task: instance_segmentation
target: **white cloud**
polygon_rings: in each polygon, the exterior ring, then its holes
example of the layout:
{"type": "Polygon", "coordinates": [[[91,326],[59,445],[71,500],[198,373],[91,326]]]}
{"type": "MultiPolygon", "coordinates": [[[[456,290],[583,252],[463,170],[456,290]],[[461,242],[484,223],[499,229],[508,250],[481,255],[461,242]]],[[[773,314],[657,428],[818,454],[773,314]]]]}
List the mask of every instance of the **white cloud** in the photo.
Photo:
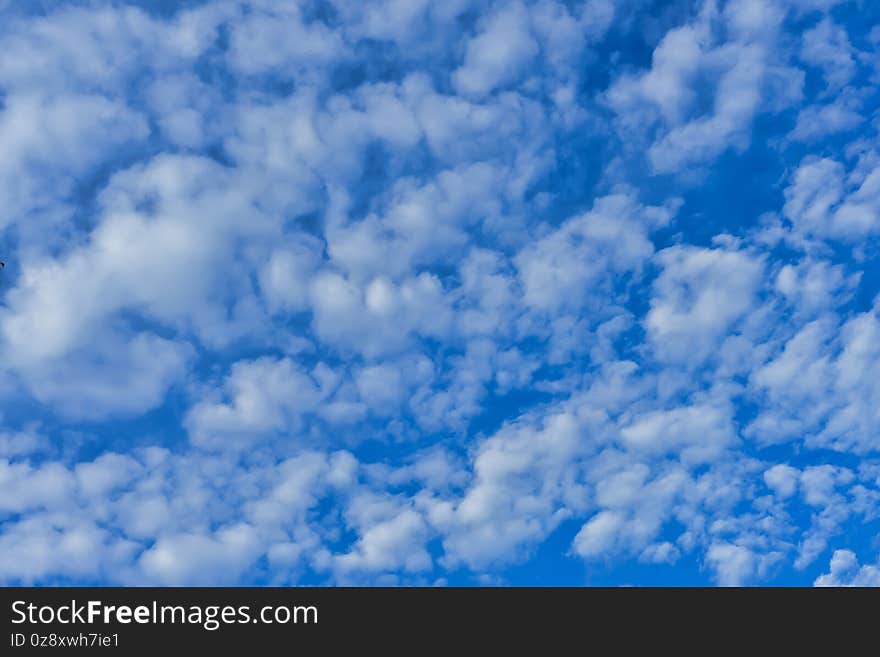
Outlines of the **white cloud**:
{"type": "Polygon", "coordinates": [[[640,206],[624,194],[599,198],[590,212],[568,220],[560,228],[523,249],[515,258],[523,288],[523,299],[526,304],[537,309],[551,312],[566,309],[578,310],[593,297],[593,305],[601,303],[614,292],[613,281],[629,273],[637,273],[653,253],[653,246],[647,237],[649,233],[667,223],[672,216],[672,209],[640,206]]]}
{"type": "Polygon", "coordinates": [[[101,577],[115,578],[129,563],[136,546],[126,541],[115,541],[108,532],[91,523],[69,518],[60,513],[47,515],[31,516],[14,523],[6,523],[0,539],[0,577],[3,581],[28,585],[48,581],[94,581],[101,577]]]}
{"type": "Polygon", "coordinates": [[[138,73],[146,66],[162,70],[191,61],[209,47],[216,35],[217,24],[225,12],[220,4],[181,12],[173,20],[166,22],[156,20],[137,8],[129,6],[89,7],[62,6],[45,15],[9,21],[2,35],[4,51],[9,54],[0,65],[0,77],[6,85],[22,90],[71,88],[119,92],[129,77],[138,73]]]}
{"type": "Polygon", "coordinates": [[[715,462],[723,452],[737,443],[729,411],[704,405],[679,408],[666,411],[653,411],[636,417],[620,431],[621,441],[629,450],[650,454],[675,454],[686,464],[715,462]]]}
{"type": "Polygon", "coordinates": [[[260,270],[260,287],[271,312],[283,311],[292,312],[302,311],[309,308],[309,283],[321,261],[322,244],[316,239],[307,235],[296,235],[274,249],[260,270]]]}
{"type": "Polygon", "coordinates": [[[74,415],[99,416],[103,413],[144,411],[158,404],[168,386],[180,379],[189,356],[189,347],[181,341],[169,340],[149,331],[130,328],[123,315],[133,312],[166,328],[195,332],[206,344],[224,344],[238,334],[254,330],[259,313],[246,274],[248,263],[236,257],[235,240],[273,235],[274,226],[251,208],[246,190],[223,186],[229,173],[207,159],[165,157],[117,174],[101,196],[103,218],[86,243],[56,257],[45,257],[27,262],[15,288],[9,292],[0,320],[6,366],[16,371],[39,398],[55,402],[74,415]],[[73,378],[80,380],[76,388],[59,383],[73,378]],[[247,223],[237,223],[243,215],[251,217],[247,223]],[[87,412],[74,411],[87,406],[87,412]]]}
{"type": "Polygon", "coordinates": [[[150,132],[144,116],[122,104],[98,95],[76,94],[63,94],[47,97],[33,93],[17,93],[6,96],[0,119],[0,140],[4,145],[4,157],[0,165],[0,192],[4,200],[4,211],[0,217],[0,227],[19,223],[31,249],[37,240],[44,241],[46,230],[64,231],[73,209],[68,205],[76,189],[77,181],[90,173],[117,150],[144,141],[150,132]],[[33,214],[37,216],[31,220],[37,225],[29,226],[28,217],[33,214]]]}
{"type": "Polygon", "coordinates": [[[285,431],[294,433],[300,429],[303,415],[315,411],[322,399],[329,391],[325,390],[303,369],[287,358],[276,360],[266,357],[253,361],[235,363],[223,386],[228,401],[201,400],[189,411],[186,421],[193,443],[208,448],[231,449],[242,449],[265,434],[285,431]]]}
{"type": "Polygon", "coordinates": [[[828,261],[808,258],[794,265],[788,264],[782,267],[776,277],[775,286],[791,305],[795,312],[806,316],[810,316],[820,312],[834,309],[847,300],[857,286],[861,276],[857,273],[847,276],[842,265],[831,265],[828,261]]]}
{"type": "Polygon", "coordinates": [[[860,565],[856,553],[845,549],[834,550],[829,564],[830,572],[819,576],[815,581],[814,585],[818,587],[837,587],[844,586],[873,587],[880,586],[880,567],[874,564],[860,565]]]}
{"type": "Polygon", "coordinates": [[[645,324],[650,339],[659,358],[663,360],[698,365],[714,353],[722,339],[735,329],[736,322],[752,311],[757,302],[756,295],[763,271],[763,264],[759,260],[743,252],[682,246],[676,246],[663,250],[655,257],[663,269],[653,286],[654,292],[645,324]]]}
{"type": "Polygon", "coordinates": [[[778,464],[765,471],[763,477],[766,484],[782,499],[790,498],[796,491],[798,485],[799,473],[797,469],[785,464],[778,464]]]}
{"type": "Polygon", "coordinates": [[[16,463],[3,459],[0,463],[0,486],[3,490],[2,503],[0,507],[4,513],[21,513],[26,510],[53,507],[67,503],[75,485],[74,479],[64,467],[56,463],[48,463],[35,468],[26,463],[16,463]]]}
{"type": "Polygon", "coordinates": [[[439,279],[434,275],[423,273],[398,284],[385,277],[377,277],[362,288],[338,274],[325,272],[313,280],[310,292],[313,310],[313,330],[324,342],[348,350],[360,352],[369,357],[392,354],[410,347],[415,336],[442,337],[449,335],[452,324],[452,314],[439,279]]]}
{"type": "Polygon", "coordinates": [[[276,3],[256,2],[257,7],[251,6],[245,15],[238,17],[231,23],[230,46],[227,56],[233,68],[247,75],[271,73],[281,77],[300,78],[342,57],[345,52],[345,46],[339,34],[320,21],[305,22],[299,4],[286,2],[276,3]],[[270,42],[274,47],[266,47],[270,42]]]}
{"type": "Polygon", "coordinates": [[[746,431],[762,442],[776,442],[802,439],[810,446],[863,453],[874,449],[878,418],[874,410],[880,398],[880,391],[870,374],[880,358],[875,342],[880,332],[880,321],[873,311],[855,316],[839,327],[828,317],[809,323],[787,342],[781,352],[751,375],[751,386],[754,391],[768,396],[761,412],[746,431]]]}
{"type": "Polygon", "coordinates": [[[453,75],[453,81],[458,91],[467,96],[484,96],[500,86],[517,80],[523,69],[539,52],[538,46],[531,34],[528,11],[521,2],[513,2],[505,5],[496,13],[488,19],[484,28],[468,44],[464,63],[453,75]]]}
{"type": "Polygon", "coordinates": [[[587,427],[579,428],[577,418],[567,413],[559,413],[548,417],[538,426],[522,423],[504,428],[481,445],[473,461],[474,479],[459,502],[453,505],[438,501],[431,505],[427,516],[446,533],[444,545],[450,565],[463,562],[475,568],[497,561],[515,560],[570,514],[565,505],[581,506],[585,500],[583,487],[577,481],[577,455],[587,447],[582,438],[587,427]]]}
{"type": "Polygon", "coordinates": [[[139,564],[147,578],[161,585],[177,584],[200,585],[216,585],[221,581],[230,584],[236,583],[248,567],[252,565],[259,554],[259,542],[253,528],[245,523],[219,529],[211,536],[189,533],[163,536],[148,550],[141,555],[139,564]]]}
{"type": "Polygon", "coordinates": [[[673,564],[680,558],[681,554],[680,550],[668,541],[650,545],[643,551],[639,557],[639,561],[644,563],[659,564],[673,564]]]}
{"type": "Polygon", "coordinates": [[[21,456],[27,456],[49,450],[50,444],[47,436],[41,432],[37,424],[31,424],[18,431],[0,431],[0,458],[9,458],[21,456]]]}
{"type": "Polygon", "coordinates": [[[468,243],[468,230],[481,223],[488,223],[500,213],[500,203],[493,191],[504,182],[505,170],[484,162],[439,172],[429,183],[421,185],[412,179],[400,179],[389,192],[387,205],[383,212],[371,215],[361,221],[342,226],[331,226],[328,230],[328,252],[334,262],[359,280],[378,275],[401,275],[415,268],[451,262],[468,243]]]}
{"type": "Polygon", "coordinates": [[[856,67],[852,55],[852,48],[846,30],[834,23],[831,19],[826,17],[814,27],[804,33],[802,38],[801,57],[805,62],[822,69],[823,76],[830,92],[838,90],[847,84],[855,74],[856,67]]]}
{"type": "Polygon", "coordinates": [[[847,176],[843,164],[829,158],[806,157],[794,173],[792,182],[785,190],[786,201],[783,211],[798,232],[811,236],[854,242],[877,233],[880,229],[877,210],[880,205],[880,165],[863,173],[857,170],[847,176]]]}
{"type": "Polygon", "coordinates": [[[730,543],[713,543],[708,549],[706,558],[709,565],[715,571],[720,586],[743,586],[753,582],[757,578],[761,577],[778,559],[779,555],[774,554],[766,555],[761,555],[744,546],[730,543]]]}
{"type": "Polygon", "coordinates": [[[759,2],[728,3],[721,12],[715,2],[706,2],[693,20],[666,33],[654,51],[650,70],[641,74],[621,76],[608,90],[607,101],[617,114],[623,139],[639,143],[647,137],[652,142],[647,150],[648,160],[656,173],[677,173],[707,164],[730,148],[740,152],[749,145],[752,120],[761,111],[778,111],[801,99],[802,74],[782,64],[774,43],[785,13],[775,3],[759,2]],[[718,34],[729,34],[728,40],[720,41],[718,34]]]}
{"type": "Polygon", "coordinates": [[[405,510],[389,519],[371,524],[359,539],[351,552],[338,556],[334,564],[343,574],[352,571],[394,571],[415,572],[430,569],[433,561],[424,546],[427,528],[421,516],[413,510],[405,510]]]}
{"type": "Polygon", "coordinates": [[[820,105],[813,105],[806,107],[799,112],[796,124],[790,135],[791,139],[803,142],[812,142],[829,136],[854,130],[864,122],[864,118],[861,113],[861,103],[859,98],[851,94],[838,94],[831,103],[820,105]]]}
{"type": "Polygon", "coordinates": [[[575,553],[583,557],[590,557],[602,555],[611,551],[618,539],[618,535],[625,524],[626,518],[621,512],[607,511],[601,511],[583,526],[573,540],[573,548],[575,553]]]}

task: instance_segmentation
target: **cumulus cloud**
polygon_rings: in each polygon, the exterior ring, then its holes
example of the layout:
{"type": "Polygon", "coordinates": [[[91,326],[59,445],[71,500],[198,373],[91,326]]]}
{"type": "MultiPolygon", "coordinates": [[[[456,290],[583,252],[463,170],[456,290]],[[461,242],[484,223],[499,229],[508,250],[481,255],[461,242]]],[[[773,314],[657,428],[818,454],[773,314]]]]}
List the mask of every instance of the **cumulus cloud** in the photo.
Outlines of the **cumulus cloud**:
{"type": "Polygon", "coordinates": [[[826,104],[808,106],[799,112],[796,124],[789,136],[794,140],[804,142],[812,142],[838,133],[851,131],[858,127],[864,120],[861,111],[861,102],[858,96],[840,94],[831,102],[826,104]]]}
{"type": "Polygon", "coordinates": [[[334,376],[328,367],[319,365],[316,369],[314,378],[299,368],[289,359],[274,360],[262,358],[255,361],[235,363],[223,386],[228,401],[207,399],[199,402],[190,410],[185,421],[191,433],[193,442],[201,446],[232,447],[246,447],[246,442],[261,434],[289,430],[298,431],[303,414],[315,410],[327,391],[322,391],[321,383],[332,387],[334,376]]]}
{"type": "Polygon", "coordinates": [[[638,273],[644,263],[653,253],[653,247],[647,236],[653,230],[668,223],[671,213],[669,209],[656,207],[642,208],[625,195],[614,195],[597,200],[592,211],[582,216],[569,219],[557,230],[525,248],[516,258],[526,304],[542,310],[555,311],[566,308],[578,309],[590,299],[587,295],[599,293],[603,299],[613,292],[615,283],[629,273],[638,273]]]}
{"type": "Polygon", "coordinates": [[[859,586],[863,587],[870,586],[875,587],[880,585],[880,568],[873,564],[860,565],[856,554],[849,550],[841,549],[834,551],[829,564],[830,572],[822,575],[817,578],[814,584],[819,587],[859,586]]]}
{"type": "Polygon", "coordinates": [[[806,63],[820,68],[829,90],[835,90],[847,84],[855,74],[855,63],[852,56],[852,48],[846,30],[835,24],[828,18],[824,18],[818,25],[804,33],[801,51],[801,57],[806,63]]]}
{"type": "Polygon", "coordinates": [[[521,3],[512,3],[502,8],[488,20],[484,29],[468,43],[464,63],[454,74],[453,78],[458,90],[467,95],[483,96],[501,84],[516,80],[521,71],[538,52],[538,45],[530,34],[529,14],[521,3]]]}
{"type": "Polygon", "coordinates": [[[429,508],[429,517],[446,529],[445,547],[451,564],[462,562],[477,567],[499,560],[505,561],[522,557],[523,552],[547,535],[558,523],[569,515],[564,501],[580,506],[584,493],[577,477],[579,451],[587,447],[581,436],[579,424],[573,415],[560,413],[547,418],[539,427],[528,424],[507,427],[481,445],[474,461],[474,479],[462,498],[454,504],[441,500],[434,502],[429,508]]]}
{"type": "Polygon", "coordinates": [[[766,397],[766,404],[746,431],[763,442],[801,439],[811,445],[859,453],[871,452],[877,447],[873,437],[877,420],[876,406],[878,391],[869,373],[877,365],[878,353],[874,340],[880,332],[880,323],[875,310],[852,318],[840,327],[827,318],[812,321],[785,343],[781,351],[768,362],[753,372],[750,383],[755,392],[766,397]]]}
{"type": "Polygon", "coordinates": [[[659,356],[665,360],[698,364],[716,351],[720,341],[735,331],[735,324],[754,308],[762,274],[762,262],[746,253],[721,249],[706,249],[690,247],[671,247],[656,256],[663,270],[655,281],[651,307],[645,318],[645,326],[659,356]]]}
{"type": "Polygon", "coordinates": [[[878,190],[880,183],[880,168],[875,167],[867,171],[853,171],[848,175],[843,163],[830,158],[818,158],[810,156],[804,159],[794,172],[792,181],[785,191],[786,202],[783,208],[786,217],[792,222],[794,229],[806,235],[852,242],[875,235],[880,227],[877,220],[878,190]]]}
{"type": "Polygon", "coordinates": [[[675,173],[702,166],[729,149],[741,151],[748,146],[751,123],[760,110],[778,111],[800,100],[803,73],[785,63],[777,51],[776,35],[786,13],[776,2],[727,3],[722,10],[716,2],[705,2],[692,21],[668,31],[654,49],[651,68],[646,72],[623,76],[608,89],[607,102],[617,114],[623,136],[649,140],[648,155],[651,166],[658,173],[675,173]]]}

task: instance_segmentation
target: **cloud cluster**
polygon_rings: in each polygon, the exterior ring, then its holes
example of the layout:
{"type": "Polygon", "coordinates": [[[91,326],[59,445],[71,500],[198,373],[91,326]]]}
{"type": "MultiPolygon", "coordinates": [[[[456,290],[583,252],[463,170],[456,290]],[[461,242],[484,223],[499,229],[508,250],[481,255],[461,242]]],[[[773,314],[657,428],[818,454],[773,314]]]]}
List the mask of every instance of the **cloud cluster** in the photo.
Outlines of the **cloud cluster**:
{"type": "Polygon", "coordinates": [[[161,12],[150,4],[88,1],[0,5],[0,201],[0,242],[7,264],[0,287],[0,579],[7,583],[211,584],[539,582],[562,561],[582,564],[585,582],[639,583],[640,572],[717,583],[877,584],[873,536],[880,513],[880,280],[880,153],[877,146],[877,37],[843,0],[707,0],[658,4],[644,0],[399,2],[211,0],[161,12]]]}

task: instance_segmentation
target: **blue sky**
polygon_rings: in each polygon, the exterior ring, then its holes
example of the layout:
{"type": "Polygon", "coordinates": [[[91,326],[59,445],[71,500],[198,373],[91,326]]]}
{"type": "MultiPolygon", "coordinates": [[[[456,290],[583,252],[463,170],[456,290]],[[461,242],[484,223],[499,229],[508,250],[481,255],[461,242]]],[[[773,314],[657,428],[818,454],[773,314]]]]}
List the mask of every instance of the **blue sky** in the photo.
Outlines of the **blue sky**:
{"type": "Polygon", "coordinates": [[[347,1],[0,2],[0,304],[0,582],[7,584],[800,585],[880,584],[880,163],[878,107],[880,12],[876,3],[834,0],[347,1]]]}

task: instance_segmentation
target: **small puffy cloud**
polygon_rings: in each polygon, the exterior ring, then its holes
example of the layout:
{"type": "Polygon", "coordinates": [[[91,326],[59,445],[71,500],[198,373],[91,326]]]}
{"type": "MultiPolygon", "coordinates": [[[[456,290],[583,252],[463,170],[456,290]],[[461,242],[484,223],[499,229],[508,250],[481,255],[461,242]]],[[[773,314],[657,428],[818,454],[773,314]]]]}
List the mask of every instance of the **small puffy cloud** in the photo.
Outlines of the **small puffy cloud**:
{"type": "Polygon", "coordinates": [[[43,230],[64,228],[73,209],[70,204],[80,179],[91,174],[104,160],[120,149],[143,142],[150,135],[146,118],[121,102],[98,95],[80,93],[62,94],[46,97],[35,94],[20,93],[6,96],[0,116],[0,138],[5,146],[5,154],[0,166],[0,188],[4,201],[4,211],[0,221],[0,226],[21,222],[24,234],[31,240],[27,218],[36,214],[37,227],[43,230]]]}
{"type": "Polygon", "coordinates": [[[601,511],[582,527],[573,540],[573,551],[581,557],[589,557],[601,555],[610,551],[615,545],[621,528],[625,526],[625,516],[619,512],[609,511],[601,511]]]}
{"type": "Polygon", "coordinates": [[[688,463],[712,462],[716,460],[723,451],[733,446],[736,440],[729,412],[705,405],[673,409],[668,411],[655,411],[638,416],[620,431],[621,442],[629,449],[638,452],[659,454],[672,453],[688,463]]]}
{"type": "Polygon", "coordinates": [[[781,268],[775,279],[775,287],[791,305],[795,312],[803,313],[807,316],[834,308],[849,298],[859,282],[860,274],[852,274],[847,276],[845,268],[841,265],[831,265],[828,261],[807,259],[795,265],[787,264],[781,268]]]}
{"type": "Polygon", "coordinates": [[[647,237],[651,231],[664,225],[671,219],[671,208],[648,207],[640,206],[626,195],[614,195],[597,199],[591,212],[568,220],[560,228],[523,249],[516,258],[525,303],[534,308],[551,312],[563,309],[578,309],[600,293],[602,300],[614,291],[615,278],[638,272],[653,253],[653,246],[647,237]]]}
{"type": "Polygon", "coordinates": [[[767,486],[772,489],[774,493],[782,499],[790,498],[796,492],[800,473],[797,469],[785,464],[777,464],[764,472],[763,479],[767,486]]]}
{"type": "Polygon", "coordinates": [[[778,555],[761,555],[742,545],[721,542],[711,544],[706,554],[706,560],[716,575],[718,583],[722,586],[743,586],[752,582],[775,561],[778,555]]]}
{"type": "Polygon", "coordinates": [[[273,74],[279,77],[297,77],[310,70],[318,70],[345,55],[345,45],[339,33],[332,30],[321,21],[305,21],[301,7],[294,3],[270,3],[260,2],[244,15],[232,23],[229,49],[226,56],[232,68],[246,75],[273,74]],[[275,43],[276,47],[266,48],[265,43],[275,43]]]}
{"type": "Polygon", "coordinates": [[[864,173],[855,172],[847,178],[845,168],[840,162],[827,158],[806,157],[794,173],[792,182],[785,190],[785,203],[783,211],[797,231],[809,236],[836,239],[852,243],[876,234],[880,229],[877,210],[880,205],[880,165],[864,173]]]}
{"type": "Polygon", "coordinates": [[[860,126],[865,120],[861,112],[862,104],[857,96],[840,94],[832,102],[825,104],[808,106],[799,112],[796,124],[789,136],[793,140],[808,143],[841,133],[849,132],[860,126]]]}
{"type": "Polygon", "coordinates": [[[504,428],[481,445],[474,461],[474,479],[455,506],[437,503],[430,508],[429,517],[445,531],[444,546],[450,563],[465,563],[475,567],[494,562],[515,559],[536,542],[540,540],[569,514],[565,508],[566,501],[575,505],[582,503],[583,491],[576,478],[578,465],[575,458],[583,447],[579,438],[582,430],[576,417],[566,413],[560,413],[545,419],[540,427],[524,423],[504,428]]]}
{"type": "Polygon", "coordinates": [[[27,510],[56,507],[67,503],[75,485],[75,480],[67,469],[57,463],[49,463],[36,467],[26,463],[18,463],[3,459],[0,463],[0,485],[3,491],[3,501],[0,509],[5,514],[12,513],[16,514],[27,510]]]}
{"type": "Polygon", "coordinates": [[[253,528],[245,523],[219,529],[212,535],[207,535],[188,533],[163,536],[139,558],[139,566],[147,579],[162,585],[174,584],[179,585],[216,585],[220,582],[237,583],[247,568],[251,566],[259,553],[259,541],[253,528]]]}
{"type": "Polygon", "coordinates": [[[297,235],[282,246],[274,249],[260,270],[260,282],[261,290],[271,312],[295,312],[309,309],[309,291],[310,281],[321,261],[322,246],[318,240],[306,235],[297,235]]]}
{"type": "Polygon", "coordinates": [[[684,172],[710,162],[729,149],[742,151],[749,145],[751,124],[761,110],[778,111],[800,100],[802,76],[797,70],[784,64],[776,49],[775,40],[784,15],[775,3],[752,2],[730,3],[721,12],[715,2],[706,2],[690,23],[668,30],[654,50],[650,69],[644,73],[623,75],[608,89],[606,101],[616,113],[623,139],[641,142],[648,139],[647,157],[653,170],[660,174],[684,172]],[[725,41],[719,38],[720,34],[729,35],[725,41]]]}
{"type": "Polygon", "coordinates": [[[834,23],[831,19],[826,17],[814,27],[803,34],[800,55],[804,62],[820,68],[829,90],[834,91],[841,88],[849,82],[855,74],[856,65],[852,55],[852,48],[846,30],[834,23]]]}
{"type": "Polygon", "coordinates": [[[880,398],[880,390],[869,373],[877,366],[880,356],[874,340],[880,333],[880,321],[874,312],[859,314],[841,326],[836,326],[826,318],[809,323],[787,342],[774,358],[753,372],[750,384],[755,393],[767,396],[759,416],[745,430],[761,442],[777,442],[802,439],[809,445],[863,453],[874,449],[878,416],[874,409],[880,398]]]}
{"type": "Polygon", "coordinates": [[[644,563],[659,564],[673,564],[680,558],[681,554],[680,550],[669,541],[650,545],[643,551],[639,557],[639,561],[644,563]]]}
{"type": "Polygon", "coordinates": [[[369,357],[398,353],[411,346],[416,337],[442,338],[450,333],[452,316],[441,283],[437,277],[427,273],[396,283],[386,277],[377,277],[362,287],[338,274],[328,272],[315,277],[312,282],[310,293],[313,311],[313,327],[316,335],[325,342],[343,349],[358,351],[369,357]]]}
{"type": "Polygon", "coordinates": [[[382,365],[367,366],[356,374],[356,384],[359,395],[370,407],[380,412],[388,412],[394,410],[400,404],[406,393],[400,370],[392,365],[382,365]]]}
{"type": "Polygon", "coordinates": [[[688,363],[696,365],[712,355],[721,341],[734,327],[735,323],[754,309],[763,270],[761,261],[745,253],[717,248],[713,249],[675,246],[658,253],[656,259],[663,269],[654,283],[650,310],[645,319],[645,326],[658,357],[667,361],[688,363]]]}
{"type": "Polygon", "coordinates": [[[92,523],[66,517],[62,514],[33,515],[14,523],[5,523],[0,542],[0,579],[22,585],[33,585],[38,582],[53,581],[93,581],[97,579],[114,580],[129,564],[138,546],[128,541],[120,541],[107,531],[92,523]]]}
{"type": "Polygon", "coordinates": [[[523,68],[539,53],[538,45],[531,34],[528,11],[522,3],[514,2],[500,7],[496,14],[490,17],[482,30],[468,43],[464,63],[453,75],[454,84],[459,91],[466,95],[481,97],[497,87],[516,80],[522,73],[523,68]]]}
{"type": "Polygon", "coordinates": [[[47,436],[40,431],[38,425],[29,425],[17,431],[0,431],[0,458],[8,458],[30,455],[48,450],[50,444],[47,436]]]}
{"type": "Polygon", "coordinates": [[[345,575],[352,571],[368,572],[401,570],[408,573],[431,569],[432,560],[424,545],[427,534],[427,527],[421,516],[413,510],[406,510],[386,520],[371,524],[357,541],[352,552],[337,556],[334,566],[345,575]]]}
{"type": "Polygon", "coordinates": [[[856,554],[850,550],[844,549],[834,550],[829,566],[830,572],[820,575],[813,584],[818,587],[839,587],[844,586],[873,587],[880,586],[880,568],[875,564],[860,565],[856,554]]]}
{"type": "Polygon", "coordinates": [[[205,447],[234,449],[243,448],[262,435],[285,431],[297,431],[301,425],[303,415],[315,411],[327,391],[321,390],[321,384],[290,359],[261,358],[256,360],[236,363],[223,384],[223,396],[218,400],[205,399],[195,404],[188,413],[186,423],[194,443],[205,447]]]}

